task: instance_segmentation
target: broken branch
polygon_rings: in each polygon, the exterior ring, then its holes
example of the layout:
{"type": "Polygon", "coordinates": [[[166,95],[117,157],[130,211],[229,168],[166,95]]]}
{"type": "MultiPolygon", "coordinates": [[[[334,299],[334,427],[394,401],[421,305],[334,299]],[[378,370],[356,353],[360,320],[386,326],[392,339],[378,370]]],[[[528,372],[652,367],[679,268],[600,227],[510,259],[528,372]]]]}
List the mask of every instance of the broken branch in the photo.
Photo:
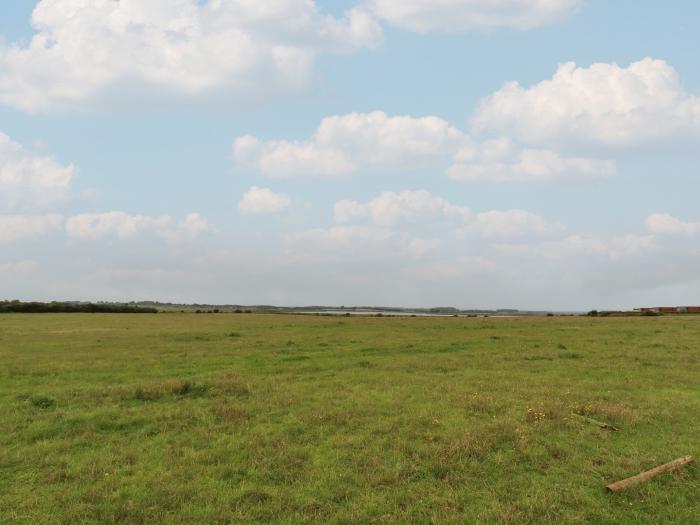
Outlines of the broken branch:
{"type": "Polygon", "coordinates": [[[611,484],[607,486],[607,490],[611,492],[616,492],[654,477],[659,474],[675,470],[680,468],[692,462],[692,456],[685,456],[668,463],[660,466],[637,475],[611,484]]]}
{"type": "Polygon", "coordinates": [[[615,432],[620,430],[616,427],[603,422],[598,421],[594,419],[579,414],[573,413],[573,415],[579,418],[588,422],[596,425],[604,429],[615,432]]]}

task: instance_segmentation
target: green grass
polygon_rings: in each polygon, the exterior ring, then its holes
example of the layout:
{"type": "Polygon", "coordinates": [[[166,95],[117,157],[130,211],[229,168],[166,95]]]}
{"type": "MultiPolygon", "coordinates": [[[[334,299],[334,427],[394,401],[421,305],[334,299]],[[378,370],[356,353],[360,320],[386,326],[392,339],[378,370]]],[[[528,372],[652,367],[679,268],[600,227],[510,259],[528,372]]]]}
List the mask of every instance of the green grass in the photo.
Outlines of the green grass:
{"type": "Polygon", "coordinates": [[[536,523],[697,523],[700,512],[700,478],[696,464],[614,495],[604,492],[605,485],[684,455],[700,454],[700,317],[626,318],[346,318],[280,315],[117,315],[0,315],[0,523],[22,524],[85,523],[346,523],[536,523]],[[573,411],[621,428],[614,434],[570,415],[573,411]]]}

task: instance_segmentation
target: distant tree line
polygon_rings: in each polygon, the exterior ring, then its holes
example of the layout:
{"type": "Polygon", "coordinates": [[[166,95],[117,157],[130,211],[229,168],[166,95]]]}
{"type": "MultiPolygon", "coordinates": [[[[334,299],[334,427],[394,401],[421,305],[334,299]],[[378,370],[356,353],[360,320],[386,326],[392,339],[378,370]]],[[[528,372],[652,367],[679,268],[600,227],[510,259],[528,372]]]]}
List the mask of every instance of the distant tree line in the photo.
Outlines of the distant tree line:
{"type": "Polygon", "coordinates": [[[590,317],[635,317],[639,316],[650,317],[654,317],[664,315],[658,312],[650,311],[641,312],[637,311],[606,311],[590,310],[586,315],[590,317]]]}
{"type": "Polygon", "coordinates": [[[159,311],[155,308],[133,306],[115,303],[86,303],[52,302],[48,303],[40,302],[0,301],[0,313],[156,313],[159,311]]]}

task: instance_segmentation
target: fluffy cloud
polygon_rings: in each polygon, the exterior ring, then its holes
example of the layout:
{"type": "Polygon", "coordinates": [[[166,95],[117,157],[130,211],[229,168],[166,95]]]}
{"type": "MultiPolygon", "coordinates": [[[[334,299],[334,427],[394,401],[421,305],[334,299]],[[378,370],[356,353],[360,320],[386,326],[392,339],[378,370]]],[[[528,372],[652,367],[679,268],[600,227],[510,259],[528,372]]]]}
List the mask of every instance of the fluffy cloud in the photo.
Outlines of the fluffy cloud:
{"type": "Polygon", "coordinates": [[[63,200],[68,196],[71,184],[75,174],[75,169],[73,165],[62,165],[51,157],[34,155],[4,134],[0,132],[0,202],[13,207],[32,205],[37,205],[41,206],[63,200]]]}
{"type": "Polygon", "coordinates": [[[96,214],[82,214],[71,217],[66,221],[66,231],[69,237],[94,240],[109,237],[124,239],[131,237],[145,230],[163,230],[169,226],[172,219],[168,216],[152,217],[137,215],[130,215],[123,212],[108,212],[96,214]]]}
{"type": "Polygon", "coordinates": [[[185,219],[178,224],[164,229],[158,229],[156,232],[158,236],[170,242],[176,243],[190,241],[195,239],[206,233],[212,231],[212,227],[206,219],[198,213],[190,213],[186,215],[185,219]]]}
{"type": "Polygon", "coordinates": [[[312,138],[302,141],[262,141],[254,137],[246,136],[237,138],[233,147],[234,156],[238,163],[252,167],[267,177],[296,177],[301,176],[328,177],[345,175],[364,170],[391,169],[420,169],[442,162],[469,143],[469,139],[461,132],[440,118],[432,117],[389,116],[380,111],[363,114],[355,113],[324,118],[312,138]]]}
{"type": "Polygon", "coordinates": [[[388,261],[403,258],[422,258],[436,253],[444,242],[440,238],[416,236],[415,225],[423,229],[438,226],[443,230],[445,221],[452,222],[453,231],[465,225],[471,215],[467,208],[454,205],[445,199],[434,196],[426,190],[417,191],[385,192],[366,203],[349,200],[343,200],[336,203],[334,209],[334,219],[337,225],[327,228],[319,228],[287,234],[284,238],[289,253],[303,254],[314,259],[314,253],[335,261],[346,257],[379,260],[384,264],[388,261]],[[357,222],[364,224],[347,224],[357,222]]]}
{"type": "Polygon", "coordinates": [[[290,206],[291,200],[288,196],[280,193],[276,193],[269,189],[255,186],[246,191],[238,204],[240,212],[244,214],[263,214],[278,213],[285,210],[290,206]]]}
{"type": "Polygon", "coordinates": [[[68,236],[75,239],[90,240],[96,240],[106,238],[128,239],[139,234],[152,234],[169,241],[175,242],[194,238],[209,230],[209,226],[205,219],[196,213],[189,214],[181,224],[173,224],[172,217],[165,215],[156,217],[139,215],[130,215],[126,213],[117,211],[95,214],[81,214],[70,217],[66,220],[65,229],[68,236]]]}
{"type": "Polygon", "coordinates": [[[562,225],[549,223],[543,217],[523,210],[487,211],[473,215],[467,207],[456,205],[425,190],[408,190],[399,192],[387,191],[364,203],[352,200],[340,200],[334,206],[335,227],[321,228],[288,234],[285,238],[288,247],[298,253],[310,254],[318,253],[357,257],[383,257],[391,259],[400,256],[414,258],[435,257],[448,252],[461,252],[465,246],[487,252],[493,240],[518,239],[522,242],[540,237],[555,237],[563,235],[566,230],[562,225]]]}
{"type": "Polygon", "coordinates": [[[552,224],[548,222],[540,216],[523,210],[515,209],[504,211],[490,211],[478,214],[476,217],[474,226],[486,238],[506,237],[537,236],[544,236],[555,235],[563,233],[565,229],[562,225],[552,224]]]}
{"type": "MultiPolygon", "coordinates": [[[[416,227],[427,228],[438,226],[443,232],[450,231],[461,236],[475,233],[487,239],[498,238],[555,236],[565,233],[564,225],[548,223],[543,217],[524,210],[516,209],[502,211],[494,210],[478,213],[473,219],[469,208],[455,205],[443,198],[435,196],[426,190],[408,191],[397,192],[385,192],[366,203],[349,200],[338,201],[334,207],[334,218],[336,223],[344,224],[358,221],[367,221],[375,226],[383,228],[394,228],[406,231],[416,227]]],[[[416,246],[421,246],[425,244],[422,239],[416,246]]]]}
{"type": "Polygon", "coordinates": [[[429,219],[449,219],[461,224],[465,223],[469,218],[470,214],[469,209],[452,204],[444,198],[434,196],[425,190],[416,190],[418,191],[386,192],[365,204],[350,200],[343,200],[336,203],[334,207],[334,218],[337,223],[346,223],[356,219],[370,219],[375,225],[384,226],[392,226],[403,221],[414,222],[429,219]]]}
{"type": "Polygon", "coordinates": [[[382,40],[381,30],[368,12],[360,8],[349,10],[341,20],[320,13],[312,0],[288,0],[264,2],[241,0],[93,0],[40,0],[33,13],[31,22],[37,32],[28,44],[0,45],[0,102],[29,111],[40,111],[86,102],[107,101],[122,97],[124,93],[158,93],[160,97],[171,95],[178,96],[217,95],[248,98],[273,89],[295,90],[307,83],[317,53],[377,46],[382,40]]]}
{"type": "Polygon", "coordinates": [[[151,234],[170,242],[178,242],[194,239],[211,230],[209,223],[199,213],[189,213],[180,223],[175,223],[170,215],[154,217],[139,215],[132,215],[122,212],[105,212],[107,213],[82,214],[65,217],[59,214],[30,214],[0,215],[0,243],[11,243],[24,240],[34,240],[50,234],[65,233],[70,239],[97,240],[105,238],[129,239],[140,234],[151,234]]]}
{"type": "Polygon", "coordinates": [[[448,176],[454,180],[463,181],[518,182],[552,181],[558,179],[581,179],[613,176],[616,171],[615,161],[609,160],[602,160],[579,157],[563,157],[554,151],[541,149],[525,149],[512,155],[504,155],[504,159],[487,162],[465,163],[458,163],[451,166],[447,171],[448,176]]]}
{"type": "Polygon", "coordinates": [[[573,63],[562,64],[551,79],[543,81],[525,89],[516,82],[509,83],[482,102],[474,118],[474,125],[476,130],[493,130],[514,136],[526,142],[557,141],[567,139],[591,141],[610,145],[623,146],[674,136],[682,132],[697,134],[700,129],[700,98],[685,91],[674,68],[662,60],[646,58],[626,67],[605,63],[596,63],[587,68],[578,67],[573,63]]]}
{"type": "Polygon", "coordinates": [[[420,32],[440,31],[453,32],[474,29],[488,29],[500,27],[509,27],[519,29],[527,29],[561,22],[571,16],[583,4],[582,0],[439,0],[369,0],[369,6],[376,15],[394,25],[420,32]]]}
{"type": "Polygon", "coordinates": [[[656,213],[651,215],[646,219],[645,224],[646,228],[652,233],[660,235],[686,235],[690,236],[700,233],[700,222],[685,222],[678,219],[667,213],[656,213]]]}
{"type": "Polygon", "coordinates": [[[329,177],[347,175],[363,171],[414,171],[420,169],[447,169],[448,177],[462,181],[518,182],[545,181],[564,178],[585,178],[607,176],[615,173],[614,161],[574,157],[564,157],[551,150],[533,149],[522,149],[506,137],[478,142],[439,117],[388,116],[382,111],[363,114],[356,113],[324,118],[312,138],[301,141],[272,140],[264,141],[252,136],[243,136],[236,139],[233,146],[234,157],[239,165],[251,168],[268,177],[329,177]]]}
{"type": "Polygon", "coordinates": [[[64,221],[63,216],[56,214],[47,214],[45,215],[0,215],[0,243],[8,243],[39,238],[49,233],[57,231],[62,228],[64,221]]]}

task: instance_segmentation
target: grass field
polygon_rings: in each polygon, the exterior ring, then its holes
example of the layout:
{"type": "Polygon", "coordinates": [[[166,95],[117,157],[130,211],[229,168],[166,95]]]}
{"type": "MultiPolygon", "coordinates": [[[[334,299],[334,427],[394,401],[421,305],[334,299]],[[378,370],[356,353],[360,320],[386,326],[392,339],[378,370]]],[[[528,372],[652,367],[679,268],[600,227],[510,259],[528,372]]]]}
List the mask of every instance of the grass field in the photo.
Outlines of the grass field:
{"type": "Polygon", "coordinates": [[[604,492],[605,485],[676,458],[700,453],[700,317],[618,318],[349,318],[279,315],[197,315],[21,314],[0,316],[0,524],[97,523],[350,523],[538,523],[700,523],[700,476],[696,464],[614,495],[604,492]],[[621,427],[615,434],[571,415],[574,411],[621,427]]]}

